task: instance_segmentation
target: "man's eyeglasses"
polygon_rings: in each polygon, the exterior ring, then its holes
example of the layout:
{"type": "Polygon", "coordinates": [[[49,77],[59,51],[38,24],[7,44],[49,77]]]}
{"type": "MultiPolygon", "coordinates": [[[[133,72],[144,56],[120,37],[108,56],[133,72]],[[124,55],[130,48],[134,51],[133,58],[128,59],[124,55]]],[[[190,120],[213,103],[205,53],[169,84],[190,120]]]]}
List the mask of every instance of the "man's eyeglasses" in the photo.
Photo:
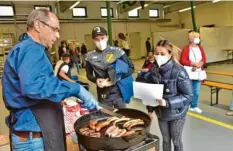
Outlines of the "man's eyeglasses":
{"type": "Polygon", "coordinates": [[[41,23],[49,27],[55,32],[60,33],[60,30],[58,28],[54,27],[43,21],[40,21],[41,23]]]}

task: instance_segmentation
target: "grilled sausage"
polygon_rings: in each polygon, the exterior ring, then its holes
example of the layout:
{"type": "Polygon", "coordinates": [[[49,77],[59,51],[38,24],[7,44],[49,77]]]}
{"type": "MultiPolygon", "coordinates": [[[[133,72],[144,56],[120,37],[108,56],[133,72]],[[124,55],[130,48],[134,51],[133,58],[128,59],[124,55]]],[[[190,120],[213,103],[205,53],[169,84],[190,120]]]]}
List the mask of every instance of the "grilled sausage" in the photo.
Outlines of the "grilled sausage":
{"type": "Polygon", "coordinates": [[[130,118],[121,118],[117,120],[115,120],[113,124],[116,125],[117,123],[127,121],[125,122],[130,121],[130,118]]]}
{"type": "Polygon", "coordinates": [[[145,124],[144,121],[137,121],[139,122],[134,122],[127,127],[127,130],[129,130],[133,127],[139,125],[144,125],[145,124]]]}
{"type": "Polygon", "coordinates": [[[110,117],[112,118],[108,118],[107,121],[111,122],[110,123],[119,119],[120,118],[114,117],[110,117]]]}
{"type": "Polygon", "coordinates": [[[139,119],[133,119],[135,120],[131,120],[127,122],[122,126],[125,128],[126,128],[131,124],[135,122],[142,121],[139,119]]]}
{"type": "Polygon", "coordinates": [[[131,128],[131,130],[136,131],[141,131],[145,129],[144,127],[137,127],[135,128],[131,128]]]}
{"type": "Polygon", "coordinates": [[[90,130],[88,127],[83,127],[85,128],[80,128],[79,131],[81,133],[85,131],[90,130]]]}
{"type": "Polygon", "coordinates": [[[101,121],[103,122],[99,122],[96,126],[95,130],[97,131],[95,132],[98,132],[103,128],[109,125],[111,123],[108,121],[101,121]]]}
{"type": "Polygon", "coordinates": [[[123,137],[135,134],[135,131],[131,130],[129,131],[128,131],[122,135],[121,136],[123,137]]]}
{"type": "Polygon", "coordinates": [[[96,128],[97,122],[98,124],[97,120],[92,120],[94,121],[90,121],[89,124],[90,129],[95,130],[96,128]]]}
{"type": "Polygon", "coordinates": [[[126,129],[121,129],[117,132],[119,133],[114,137],[120,137],[124,134],[126,133],[126,129]]]}

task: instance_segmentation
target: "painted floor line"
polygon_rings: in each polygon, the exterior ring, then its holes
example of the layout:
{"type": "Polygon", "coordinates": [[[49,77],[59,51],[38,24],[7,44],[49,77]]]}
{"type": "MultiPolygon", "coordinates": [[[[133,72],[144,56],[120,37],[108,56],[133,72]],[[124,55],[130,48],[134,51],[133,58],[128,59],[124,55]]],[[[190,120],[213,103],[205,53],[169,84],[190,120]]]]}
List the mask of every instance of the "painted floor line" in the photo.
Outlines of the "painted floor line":
{"type": "Polygon", "coordinates": [[[201,120],[214,124],[228,129],[233,130],[233,125],[227,124],[223,122],[219,121],[206,117],[202,115],[197,114],[190,112],[187,113],[187,114],[192,117],[194,117],[201,120]]]}
{"type": "MultiPolygon", "coordinates": [[[[214,124],[228,129],[233,130],[233,125],[227,124],[223,122],[219,121],[206,117],[202,115],[197,114],[190,112],[187,113],[187,114],[192,117],[194,117],[201,120],[214,124]]],[[[88,79],[84,76],[80,75],[77,75],[81,78],[86,80],[88,79]]]]}

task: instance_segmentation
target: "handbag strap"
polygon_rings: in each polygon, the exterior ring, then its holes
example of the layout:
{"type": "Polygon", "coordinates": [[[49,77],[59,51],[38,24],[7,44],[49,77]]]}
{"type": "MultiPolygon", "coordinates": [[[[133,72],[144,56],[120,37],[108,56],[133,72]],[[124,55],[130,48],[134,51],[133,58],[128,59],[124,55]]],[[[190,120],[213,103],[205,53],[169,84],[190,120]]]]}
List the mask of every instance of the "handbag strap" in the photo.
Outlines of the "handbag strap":
{"type": "Polygon", "coordinates": [[[193,47],[190,47],[195,59],[195,61],[197,61],[195,53],[192,48],[193,47]]]}

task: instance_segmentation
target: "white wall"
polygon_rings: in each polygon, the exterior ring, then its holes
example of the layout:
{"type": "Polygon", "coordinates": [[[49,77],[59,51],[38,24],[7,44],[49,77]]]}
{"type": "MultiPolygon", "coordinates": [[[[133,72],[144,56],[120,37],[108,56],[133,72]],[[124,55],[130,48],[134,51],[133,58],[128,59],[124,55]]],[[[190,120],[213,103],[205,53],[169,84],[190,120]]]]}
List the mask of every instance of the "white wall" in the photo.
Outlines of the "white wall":
{"type": "MultiPolygon", "coordinates": [[[[132,32],[140,32],[141,36],[141,51],[141,55],[144,56],[146,55],[145,42],[148,37],[152,37],[152,33],[156,31],[165,31],[169,30],[176,29],[176,27],[167,27],[163,26],[167,23],[157,23],[153,21],[155,19],[149,20],[149,8],[155,8],[161,10],[160,14],[163,19],[163,5],[151,4],[143,10],[141,8],[139,12],[140,16],[138,19],[144,19],[148,22],[141,22],[134,19],[130,19],[131,21],[134,20],[133,22],[123,21],[112,22],[112,29],[113,39],[116,39],[119,32],[127,33],[132,32]]],[[[87,14],[88,18],[77,18],[74,20],[98,19],[95,21],[87,21],[90,23],[60,23],[61,29],[61,38],[56,42],[55,47],[59,45],[61,40],[65,40],[74,39],[78,40],[80,42],[84,42],[84,34],[91,34],[91,30],[96,26],[104,26],[107,30],[107,22],[106,18],[101,18],[100,7],[105,7],[107,3],[103,2],[82,2],[77,6],[82,8],[82,6],[87,8],[87,14]]],[[[51,5],[54,12],[56,5],[54,1],[46,2],[14,2],[16,14],[29,14],[32,9],[34,8],[33,5],[51,5]]],[[[22,33],[26,31],[26,24],[17,24],[16,26],[13,24],[0,24],[0,31],[11,32],[15,33],[17,37],[22,33]]],[[[68,19],[72,20],[72,11],[68,9],[67,11],[63,13],[59,11],[59,6],[57,12],[59,19],[68,19]]],[[[116,3],[111,1],[111,6],[113,9],[114,15],[114,19],[128,19],[128,13],[118,14],[118,18],[116,18],[116,3]]],[[[9,3],[11,2],[0,2],[0,4],[9,3]]],[[[26,20],[26,16],[22,16],[18,18],[25,18],[26,20]]]]}
{"type": "MultiPolygon", "coordinates": [[[[222,1],[224,2],[220,2],[214,3],[210,2],[196,6],[195,11],[195,16],[197,27],[202,27],[200,26],[214,24],[219,27],[220,26],[233,26],[233,2],[231,1],[222,1]]],[[[173,20],[173,21],[178,20],[179,20],[180,23],[185,25],[185,28],[193,28],[191,15],[191,11],[189,10],[190,11],[171,13],[170,13],[164,16],[167,18],[169,18],[173,20]]]]}
{"type": "MultiPolygon", "coordinates": [[[[223,1],[221,2],[214,3],[210,2],[207,2],[207,3],[196,6],[195,10],[195,14],[196,24],[198,28],[204,25],[208,25],[213,24],[217,27],[215,28],[200,28],[201,39],[201,43],[204,48],[205,51],[207,56],[207,62],[213,62],[225,60],[227,59],[226,54],[222,49],[233,48],[233,45],[231,45],[233,40],[231,34],[232,36],[233,22],[233,2],[231,1],[223,1]]],[[[173,21],[167,24],[184,24],[184,28],[187,29],[191,29],[193,28],[191,15],[191,10],[183,12],[179,13],[180,12],[170,13],[165,15],[165,18],[169,18],[173,21]]]]}

